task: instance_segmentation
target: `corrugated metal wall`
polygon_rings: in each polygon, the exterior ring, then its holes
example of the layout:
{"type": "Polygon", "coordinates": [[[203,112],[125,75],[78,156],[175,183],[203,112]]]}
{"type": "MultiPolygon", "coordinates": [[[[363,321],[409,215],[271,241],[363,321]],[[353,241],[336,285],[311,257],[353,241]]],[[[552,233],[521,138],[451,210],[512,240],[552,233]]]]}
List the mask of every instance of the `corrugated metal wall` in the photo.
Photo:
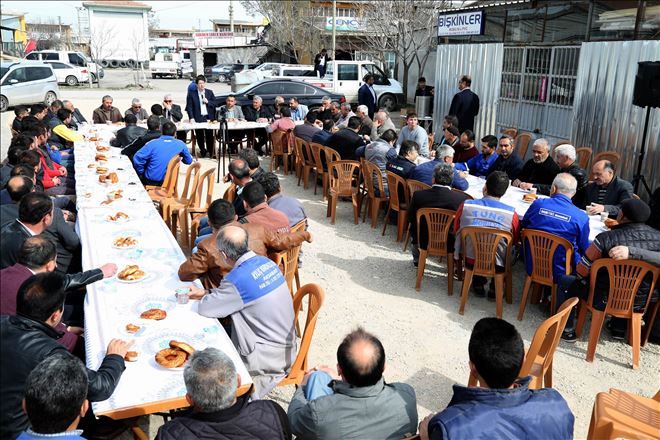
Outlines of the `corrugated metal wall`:
{"type": "Polygon", "coordinates": [[[440,129],[443,116],[447,114],[454,94],[458,92],[458,79],[465,74],[472,76],[472,84],[471,89],[480,97],[480,108],[479,113],[475,119],[475,134],[477,138],[496,133],[496,114],[501,82],[501,78],[503,54],[503,43],[489,44],[441,45],[437,46],[436,61],[434,113],[434,124],[435,130],[440,129]]]}
{"type": "MultiPolygon", "coordinates": [[[[582,43],[575,96],[571,139],[576,147],[587,146],[592,148],[594,155],[599,152],[609,150],[619,152],[622,158],[619,175],[630,181],[636,171],[637,161],[644,125],[646,109],[634,106],[632,102],[635,78],[639,61],[660,61],[660,41],[621,41],[619,42],[604,42],[582,43]]],[[[653,190],[660,184],[660,107],[651,110],[643,172],[653,190]]]]}

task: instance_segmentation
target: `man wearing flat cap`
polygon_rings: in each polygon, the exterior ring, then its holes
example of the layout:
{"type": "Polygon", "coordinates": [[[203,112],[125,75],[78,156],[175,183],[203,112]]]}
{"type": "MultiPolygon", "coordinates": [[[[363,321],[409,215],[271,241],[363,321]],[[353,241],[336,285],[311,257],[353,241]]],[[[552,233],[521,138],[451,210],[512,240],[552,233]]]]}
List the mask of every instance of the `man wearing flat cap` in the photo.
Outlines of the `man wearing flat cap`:
{"type": "MultiPolygon", "coordinates": [[[[621,203],[617,219],[618,224],[614,225],[610,230],[598,234],[586,251],[576,269],[576,275],[564,276],[558,280],[558,299],[557,304],[561,304],[570,297],[578,297],[587,301],[589,294],[589,277],[593,275],[597,276],[593,302],[593,306],[598,310],[604,310],[607,303],[607,296],[609,292],[609,276],[601,270],[598,274],[591,274],[591,266],[596,260],[609,257],[610,250],[617,246],[627,246],[655,252],[660,251],[660,232],[644,223],[650,218],[651,211],[649,207],[644,201],[636,199],[627,199],[621,203]]],[[[649,294],[651,280],[645,279],[641,284],[634,301],[634,311],[641,311],[644,307],[649,294]]],[[[613,318],[607,327],[614,337],[624,337],[626,320],[618,320],[613,318]]],[[[574,319],[575,311],[573,310],[567,322],[562,339],[568,342],[574,342],[576,338],[574,326],[574,319]]]]}

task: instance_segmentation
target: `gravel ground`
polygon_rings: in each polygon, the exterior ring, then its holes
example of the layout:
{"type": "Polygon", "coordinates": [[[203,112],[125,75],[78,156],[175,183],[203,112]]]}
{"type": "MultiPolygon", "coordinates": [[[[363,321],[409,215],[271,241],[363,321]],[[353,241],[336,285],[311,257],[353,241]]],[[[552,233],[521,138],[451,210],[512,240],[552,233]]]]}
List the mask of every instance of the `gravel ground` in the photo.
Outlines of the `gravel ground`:
{"type": "MultiPolygon", "coordinates": [[[[410,257],[395,240],[395,227],[389,227],[386,236],[381,236],[382,214],[378,229],[371,229],[368,223],[353,224],[351,203],[339,202],[336,224],[332,226],[325,215],[326,205],[321,196],[297,186],[297,177],[281,175],[284,192],[303,201],[315,242],[304,246],[304,265],[300,272],[302,283],[316,282],[326,290],[326,300],[321,310],[309,355],[310,366],[321,364],[336,365],[336,349],[345,334],[360,325],[377,335],[383,342],[387,357],[386,380],[407,382],[416,389],[420,419],[445,407],[451,398],[453,383],[466,384],[469,375],[467,345],[472,327],[480,318],[495,315],[495,304],[482,298],[469,297],[464,316],[458,314],[460,282],[455,283],[453,296],[447,296],[446,266],[432,259],[428,264],[421,291],[414,291],[415,271],[410,257]]],[[[613,387],[647,396],[655,394],[660,385],[660,347],[651,343],[642,349],[639,370],[633,370],[631,348],[623,342],[612,340],[604,329],[593,364],[585,361],[586,337],[574,344],[559,343],[554,362],[554,386],[566,399],[576,418],[575,438],[586,438],[595,394],[613,387]]],[[[514,266],[513,304],[504,306],[504,319],[515,324],[528,346],[537,327],[546,316],[538,306],[528,304],[523,322],[516,319],[523,281],[522,264],[514,266]]],[[[109,91],[115,98],[115,105],[122,110],[129,108],[131,97],[139,96],[147,109],[153,101],[159,103],[165,90],[173,91],[175,102],[183,106],[187,80],[155,80],[156,89],[140,91],[109,91]]],[[[62,98],[74,100],[85,116],[89,116],[106,90],[62,89],[62,98]]],[[[152,439],[162,421],[159,416],[142,417],[141,424],[152,439]]],[[[285,407],[293,394],[293,386],[274,390],[270,397],[285,407]]],[[[2,155],[3,159],[9,142],[8,130],[2,130],[2,155]]],[[[2,114],[2,128],[13,119],[12,111],[2,114]]],[[[227,85],[210,84],[215,93],[227,90],[227,85]]],[[[217,184],[214,192],[217,197],[222,195],[225,186],[217,184]]],[[[215,162],[203,158],[204,168],[214,166],[215,162]]],[[[133,437],[126,433],[120,437],[127,440],[133,437]]]]}

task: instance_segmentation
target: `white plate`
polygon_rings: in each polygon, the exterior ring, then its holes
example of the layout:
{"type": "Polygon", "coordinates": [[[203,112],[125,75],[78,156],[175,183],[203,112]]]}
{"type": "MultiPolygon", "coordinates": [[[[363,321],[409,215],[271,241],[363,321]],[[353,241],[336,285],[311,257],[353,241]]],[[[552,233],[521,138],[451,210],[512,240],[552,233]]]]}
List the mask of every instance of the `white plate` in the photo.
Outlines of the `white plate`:
{"type": "Polygon", "coordinates": [[[142,267],[139,268],[146,274],[143,277],[136,280],[123,280],[119,278],[119,274],[124,270],[126,266],[125,266],[120,270],[118,270],[117,275],[116,273],[115,277],[119,282],[123,283],[132,284],[141,282],[146,280],[150,278],[150,274],[149,271],[142,267]]]}
{"type": "MultiPolygon", "coordinates": [[[[148,326],[154,321],[152,320],[148,320],[140,318],[126,323],[118,327],[118,332],[123,336],[128,338],[135,337],[139,337],[143,336],[147,330],[148,326]],[[137,332],[133,333],[127,331],[125,327],[129,324],[138,325],[140,328],[137,332]]],[[[135,349],[131,351],[136,351],[135,349]]]]}
{"type": "MultiPolygon", "coordinates": [[[[144,297],[133,304],[133,309],[137,314],[138,318],[144,311],[151,309],[161,309],[167,311],[165,312],[172,310],[176,305],[176,300],[172,297],[144,297]]],[[[148,320],[153,322],[156,320],[148,320]]]]}

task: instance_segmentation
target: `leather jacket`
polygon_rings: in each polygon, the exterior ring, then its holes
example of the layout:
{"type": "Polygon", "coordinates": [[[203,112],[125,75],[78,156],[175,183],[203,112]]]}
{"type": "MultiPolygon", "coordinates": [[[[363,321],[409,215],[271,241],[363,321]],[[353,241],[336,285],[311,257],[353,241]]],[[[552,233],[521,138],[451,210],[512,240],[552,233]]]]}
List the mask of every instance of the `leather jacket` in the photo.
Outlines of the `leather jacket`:
{"type": "Polygon", "coordinates": [[[114,147],[126,148],[130,144],[148,131],[144,128],[136,125],[127,125],[127,126],[119,130],[116,135],[115,139],[111,140],[110,144],[114,147]]]}
{"type": "MultiPolygon", "coordinates": [[[[26,381],[29,374],[43,359],[58,353],[66,353],[66,349],[55,341],[63,335],[47,324],[26,317],[18,316],[0,316],[0,354],[0,414],[0,438],[14,438],[28,427],[28,419],[21,406],[26,381]]],[[[97,371],[87,369],[89,381],[87,399],[92,402],[107,400],[112,395],[125,368],[124,359],[118,355],[106,355],[97,371]]]]}

